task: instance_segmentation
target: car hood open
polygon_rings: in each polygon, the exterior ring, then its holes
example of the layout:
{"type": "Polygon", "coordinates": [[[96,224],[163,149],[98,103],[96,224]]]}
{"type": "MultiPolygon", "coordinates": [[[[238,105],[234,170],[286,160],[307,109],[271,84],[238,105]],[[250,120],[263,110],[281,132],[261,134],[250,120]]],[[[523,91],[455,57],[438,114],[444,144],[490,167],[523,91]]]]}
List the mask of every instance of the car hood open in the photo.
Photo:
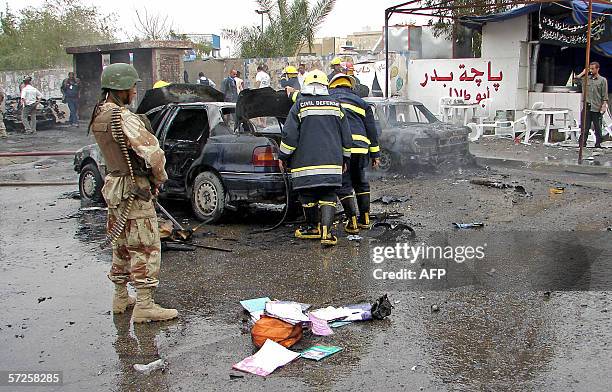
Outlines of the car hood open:
{"type": "Polygon", "coordinates": [[[242,121],[258,117],[275,117],[284,122],[293,103],[284,90],[277,91],[269,87],[256,89],[245,89],[239,94],[236,106],[236,117],[242,121]]]}
{"type": "Polygon", "coordinates": [[[147,90],[137,109],[136,113],[143,114],[154,108],[171,103],[209,102],[222,102],[224,99],[223,93],[209,86],[194,84],[171,84],[165,87],[147,90]]]}

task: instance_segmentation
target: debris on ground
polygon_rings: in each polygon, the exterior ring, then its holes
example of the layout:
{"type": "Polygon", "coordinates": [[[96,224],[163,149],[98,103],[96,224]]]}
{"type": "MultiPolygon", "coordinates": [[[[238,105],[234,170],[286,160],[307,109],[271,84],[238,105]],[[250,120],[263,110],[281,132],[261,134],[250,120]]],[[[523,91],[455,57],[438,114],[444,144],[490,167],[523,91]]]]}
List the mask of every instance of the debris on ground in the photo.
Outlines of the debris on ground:
{"type": "Polygon", "coordinates": [[[308,317],[311,324],[311,330],[314,335],[321,336],[328,336],[333,334],[333,332],[329,326],[326,320],[318,318],[313,314],[309,312],[308,317]]]}
{"type": "Polygon", "coordinates": [[[228,375],[230,376],[230,380],[245,378],[244,377],[243,375],[233,374],[228,375]]]}
{"type": "Polygon", "coordinates": [[[352,241],[356,241],[358,242],[362,240],[364,238],[358,235],[348,235],[347,238],[347,240],[352,241]]]}
{"type": "Polygon", "coordinates": [[[256,354],[252,355],[233,365],[234,369],[246,372],[265,377],[270,374],[278,368],[283,366],[291,362],[300,356],[300,353],[294,352],[271,340],[267,340],[262,347],[256,354]]]}
{"type": "Polygon", "coordinates": [[[502,189],[512,188],[513,186],[509,184],[500,181],[488,179],[471,179],[470,182],[472,184],[485,186],[493,188],[502,189]]]}
{"type": "Polygon", "coordinates": [[[253,322],[256,322],[264,314],[265,308],[265,304],[271,301],[271,299],[267,297],[261,297],[263,298],[258,298],[240,301],[241,306],[249,313],[253,322]]]}
{"type": "Polygon", "coordinates": [[[161,248],[162,252],[169,251],[195,251],[196,247],[195,246],[182,243],[173,242],[167,241],[162,241],[161,244],[161,248]]]}
{"type": "Polygon", "coordinates": [[[325,346],[317,345],[319,346],[314,346],[307,349],[300,354],[302,358],[310,359],[318,361],[334,354],[343,350],[343,348],[336,346],[325,346]]]}
{"type": "Polygon", "coordinates": [[[373,318],[379,320],[383,319],[391,314],[391,310],[393,306],[390,302],[387,294],[385,294],[378,299],[372,304],[371,309],[371,313],[373,318]]]}
{"type": "Polygon", "coordinates": [[[557,186],[549,188],[549,193],[552,194],[560,194],[564,193],[565,189],[565,187],[561,186],[557,186]]]}
{"type": "Polygon", "coordinates": [[[371,213],[370,216],[371,219],[375,219],[380,221],[384,221],[388,219],[398,219],[404,216],[404,214],[396,211],[384,211],[386,212],[376,213],[371,213]]]}
{"type": "Polygon", "coordinates": [[[372,228],[380,227],[384,228],[389,231],[396,231],[409,232],[412,236],[416,235],[416,233],[414,229],[410,226],[404,223],[398,222],[378,222],[373,224],[372,228]]]}
{"type": "Polygon", "coordinates": [[[402,203],[407,201],[410,200],[410,196],[396,196],[384,195],[382,196],[377,198],[371,201],[373,203],[381,202],[381,203],[385,204],[398,203],[402,203]]]}
{"type": "Polygon", "coordinates": [[[455,228],[460,229],[465,229],[480,228],[484,227],[484,223],[480,222],[464,223],[457,223],[453,222],[452,224],[455,228]]]}
{"type": "Polygon", "coordinates": [[[292,324],[274,317],[262,315],[260,319],[255,323],[251,331],[251,336],[253,344],[257,347],[261,347],[267,340],[271,340],[285,347],[289,348],[298,342],[303,337],[303,328],[301,323],[292,324]]]}
{"type": "Polygon", "coordinates": [[[271,301],[266,303],[265,308],[265,314],[282,320],[294,325],[301,322],[308,322],[309,319],[303,312],[307,310],[311,305],[290,301],[271,301]]]}
{"type": "Polygon", "coordinates": [[[161,358],[148,364],[135,364],[134,363],[133,368],[140,373],[147,375],[157,370],[162,369],[162,371],[164,370],[167,365],[163,358],[161,358]]]}
{"type": "Polygon", "coordinates": [[[339,328],[350,324],[353,322],[347,321],[337,321],[327,324],[332,328],[339,328]]]}
{"type": "Polygon", "coordinates": [[[438,312],[440,309],[438,305],[434,304],[432,306],[431,304],[430,310],[431,308],[431,312],[438,312]]]}

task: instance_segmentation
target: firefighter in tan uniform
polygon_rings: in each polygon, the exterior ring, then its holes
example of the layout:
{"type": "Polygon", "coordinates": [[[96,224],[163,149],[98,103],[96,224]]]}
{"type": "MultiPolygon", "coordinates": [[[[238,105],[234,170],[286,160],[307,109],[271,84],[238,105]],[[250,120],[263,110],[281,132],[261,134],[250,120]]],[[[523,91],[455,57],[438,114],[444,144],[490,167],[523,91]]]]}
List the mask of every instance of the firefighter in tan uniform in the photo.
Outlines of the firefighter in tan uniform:
{"type": "Polygon", "coordinates": [[[130,64],[116,63],[106,67],[101,76],[102,97],[94,109],[90,129],[96,140],[106,163],[108,172],[102,192],[108,207],[108,231],[112,234],[115,227],[121,228],[112,239],[112,266],[108,276],[115,285],[115,292],[113,300],[113,313],[123,313],[130,306],[134,305],[132,319],[135,323],[169,320],[177,317],[177,310],[162,308],[153,301],[153,292],[158,284],[161,259],[161,246],[153,197],[157,194],[159,186],[167,180],[164,155],[155,136],[149,132],[139,116],[130,112],[127,107],[136,95],[136,82],[140,81],[136,70],[130,64]],[[136,299],[128,295],[127,286],[130,281],[137,293],[136,299]]]}

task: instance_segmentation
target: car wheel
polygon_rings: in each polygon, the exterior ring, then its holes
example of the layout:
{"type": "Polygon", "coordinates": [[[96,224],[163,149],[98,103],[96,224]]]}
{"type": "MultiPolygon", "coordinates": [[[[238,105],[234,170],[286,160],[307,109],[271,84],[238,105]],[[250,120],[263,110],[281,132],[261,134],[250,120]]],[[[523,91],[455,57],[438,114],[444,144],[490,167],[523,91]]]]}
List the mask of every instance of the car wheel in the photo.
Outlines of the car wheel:
{"type": "Polygon", "coordinates": [[[95,163],[89,163],[84,165],[80,172],[79,179],[79,190],[82,201],[83,200],[94,202],[101,202],[103,199],[101,191],[103,186],[103,180],[99,171],[95,163]]]}
{"type": "Polygon", "coordinates": [[[222,183],[218,176],[211,172],[206,171],[199,174],[195,179],[192,189],[191,200],[193,212],[198,220],[205,221],[212,223],[217,222],[223,214],[225,207],[225,191],[222,183]]]}
{"type": "Polygon", "coordinates": [[[391,170],[393,163],[392,155],[389,151],[385,149],[381,149],[380,158],[380,162],[378,168],[381,172],[388,172],[391,170]]]}

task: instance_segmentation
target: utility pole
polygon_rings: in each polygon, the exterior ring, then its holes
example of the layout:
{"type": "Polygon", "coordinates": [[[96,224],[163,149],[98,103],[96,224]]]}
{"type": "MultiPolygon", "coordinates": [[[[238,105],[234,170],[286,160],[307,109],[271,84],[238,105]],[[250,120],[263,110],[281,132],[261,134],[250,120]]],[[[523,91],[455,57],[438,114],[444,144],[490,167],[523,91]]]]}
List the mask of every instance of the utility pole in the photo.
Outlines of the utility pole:
{"type": "Polygon", "coordinates": [[[588,0],[588,23],[587,30],[586,53],[585,64],[584,79],[582,84],[583,92],[583,107],[581,119],[581,135],[579,139],[579,145],[578,164],[582,164],[583,149],[583,145],[586,145],[586,140],[588,137],[588,129],[586,129],[587,106],[588,88],[588,82],[590,59],[591,35],[592,11],[592,0],[588,0]]]}
{"type": "Polygon", "coordinates": [[[256,13],[260,15],[261,15],[261,34],[263,37],[264,27],[264,14],[267,14],[271,11],[269,10],[255,10],[256,13]]]}

